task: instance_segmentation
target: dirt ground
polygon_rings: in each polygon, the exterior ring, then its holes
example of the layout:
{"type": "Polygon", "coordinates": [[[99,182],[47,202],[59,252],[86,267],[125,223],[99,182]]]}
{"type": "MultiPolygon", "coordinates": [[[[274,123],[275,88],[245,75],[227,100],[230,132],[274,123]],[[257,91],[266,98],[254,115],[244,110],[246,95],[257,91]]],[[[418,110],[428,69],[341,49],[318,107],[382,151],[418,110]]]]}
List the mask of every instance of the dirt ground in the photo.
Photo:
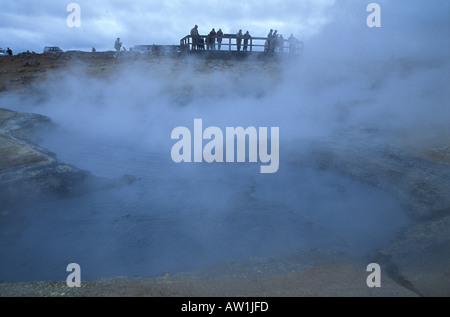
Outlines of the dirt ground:
{"type": "MultiPolygon", "coordinates": [[[[381,288],[369,288],[365,282],[369,273],[349,264],[340,263],[338,264],[324,264],[316,265],[290,273],[256,273],[249,276],[243,277],[241,272],[238,276],[222,275],[224,271],[216,272],[222,277],[208,277],[203,271],[180,274],[163,273],[160,277],[148,279],[122,277],[81,282],[81,287],[69,288],[65,282],[29,282],[9,284],[0,284],[0,297],[7,297],[237,297],[241,298],[250,297],[414,297],[419,295],[401,286],[389,278],[382,276],[381,288]]],[[[215,271],[221,269],[226,265],[232,266],[237,264],[229,263],[213,269],[215,271]]],[[[255,268],[248,266],[248,271],[255,268]]]]}

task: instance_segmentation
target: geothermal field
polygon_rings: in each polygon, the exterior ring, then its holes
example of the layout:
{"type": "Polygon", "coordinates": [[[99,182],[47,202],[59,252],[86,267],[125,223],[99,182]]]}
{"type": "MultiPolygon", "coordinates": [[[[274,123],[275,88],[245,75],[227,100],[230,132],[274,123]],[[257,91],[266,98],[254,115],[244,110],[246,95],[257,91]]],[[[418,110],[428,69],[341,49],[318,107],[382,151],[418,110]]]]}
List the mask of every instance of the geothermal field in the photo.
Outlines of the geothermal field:
{"type": "MultiPolygon", "coordinates": [[[[449,159],[448,134],[442,133],[436,137],[433,130],[446,128],[442,115],[427,113],[431,122],[420,122],[430,103],[444,114],[448,92],[420,78],[446,77],[443,61],[391,60],[374,65],[370,77],[360,65],[345,65],[347,72],[332,71],[325,65],[316,74],[302,58],[251,59],[203,59],[199,57],[178,57],[126,55],[117,60],[107,53],[73,53],[57,56],[27,54],[1,59],[2,77],[1,115],[2,147],[1,281],[6,283],[64,281],[67,275],[63,268],[72,262],[80,264],[84,280],[112,284],[117,277],[147,279],[134,282],[151,293],[160,287],[166,292],[202,294],[201,281],[223,279],[229,284],[223,294],[252,294],[251,281],[257,279],[269,285],[290,275],[296,280],[312,278],[308,272],[322,271],[318,279],[331,279],[351,295],[364,288],[365,278],[356,282],[354,276],[364,276],[367,264],[374,262],[389,268],[390,288],[381,289],[380,294],[441,294],[449,291],[444,278],[448,269],[448,217],[449,159]],[[178,139],[171,139],[173,129],[184,126],[191,131],[194,146],[194,120],[201,118],[204,130],[213,126],[225,132],[227,127],[279,127],[279,169],[274,173],[261,173],[262,162],[211,162],[173,162],[171,152],[178,139]],[[402,105],[388,100],[395,90],[397,100],[408,94],[407,115],[402,105]],[[339,282],[332,278],[340,272],[348,277],[339,282]],[[352,93],[337,96],[336,91],[343,88],[352,93]],[[172,278],[179,287],[165,284],[172,278]]],[[[308,288],[293,290],[280,281],[279,294],[307,294],[308,288]]],[[[328,287],[311,286],[311,294],[326,294],[328,287]]],[[[255,294],[274,294],[275,290],[267,286],[255,294]]],[[[128,284],[131,293],[134,284],[126,279],[114,282],[128,284]]],[[[7,289],[20,284],[3,284],[2,289],[7,289]]]]}
{"type": "Polygon", "coordinates": [[[19,53],[12,56],[0,56],[0,296],[450,296],[450,106],[449,21],[434,3],[413,20],[414,8],[394,22],[395,5],[384,5],[386,17],[381,28],[353,27],[358,24],[341,11],[334,12],[336,18],[304,43],[303,54],[273,53],[209,52],[158,54],[123,51],[116,59],[114,50],[71,50],[58,54],[19,53]],[[66,283],[73,262],[81,269],[81,287],[69,288],[66,283]],[[381,278],[381,287],[371,285],[381,278]]]}

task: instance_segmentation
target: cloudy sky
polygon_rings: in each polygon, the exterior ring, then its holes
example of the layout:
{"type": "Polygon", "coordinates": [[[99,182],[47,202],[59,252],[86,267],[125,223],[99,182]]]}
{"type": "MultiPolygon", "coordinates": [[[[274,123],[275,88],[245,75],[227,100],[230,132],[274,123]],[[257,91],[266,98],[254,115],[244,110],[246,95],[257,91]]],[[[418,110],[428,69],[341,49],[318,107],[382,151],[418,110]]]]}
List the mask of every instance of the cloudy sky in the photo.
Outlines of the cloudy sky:
{"type": "MultiPolygon", "coordinates": [[[[99,50],[112,50],[115,38],[120,36],[126,48],[139,44],[178,44],[180,39],[189,33],[194,24],[199,24],[200,34],[206,34],[213,28],[222,28],[225,33],[236,33],[239,29],[248,30],[254,36],[266,36],[270,28],[278,29],[286,38],[292,33],[298,38],[307,41],[326,32],[338,37],[346,38],[344,32],[360,30],[362,38],[367,30],[366,21],[368,14],[366,8],[368,4],[376,1],[362,0],[233,0],[226,1],[172,0],[168,1],[140,0],[123,1],[119,0],[0,0],[0,47],[10,47],[16,52],[28,50],[39,52],[47,45],[56,45],[65,50],[79,49],[88,50],[95,46],[99,50]],[[69,28],[65,22],[70,13],[66,11],[68,5],[73,2],[79,4],[81,9],[81,28],[69,28]]],[[[390,35],[392,39],[411,41],[410,37],[421,37],[425,40],[429,38],[428,34],[440,35],[436,37],[448,36],[450,0],[382,0],[378,2],[382,9],[382,28],[378,31],[390,35]]]]}

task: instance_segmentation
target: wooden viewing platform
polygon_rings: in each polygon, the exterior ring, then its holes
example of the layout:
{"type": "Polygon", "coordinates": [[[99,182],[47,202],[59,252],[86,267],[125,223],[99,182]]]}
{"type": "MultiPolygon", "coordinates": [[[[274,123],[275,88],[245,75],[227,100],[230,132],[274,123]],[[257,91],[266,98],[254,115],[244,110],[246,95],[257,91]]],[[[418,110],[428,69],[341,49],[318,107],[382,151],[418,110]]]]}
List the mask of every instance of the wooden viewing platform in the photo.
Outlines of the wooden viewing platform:
{"type": "Polygon", "coordinates": [[[215,42],[208,45],[208,39],[212,38],[208,35],[200,35],[196,38],[204,41],[199,46],[199,43],[193,45],[193,38],[190,34],[180,40],[180,45],[135,45],[132,49],[133,52],[144,54],[148,54],[172,56],[184,56],[194,54],[206,58],[221,58],[225,59],[236,58],[240,59],[252,56],[259,58],[265,59],[266,57],[271,59],[278,56],[300,56],[303,52],[303,42],[296,40],[292,43],[287,39],[283,39],[281,43],[277,38],[277,46],[273,49],[269,49],[268,37],[252,37],[248,39],[247,45],[244,45],[244,39],[242,36],[240,48],[238,51],[237,34],[224,34],[219,50],[218,36],[213,36],[215,42]],[[212,49],[209,45],[214,45],[212,49]]]}
{"type": "Polygon", "coordinates": [[[203,44],[193,43],[193,38],[190,34],[180,40],[180,48],[182,52],[199,52],[205,51],[213,52],[215,51],[220,52],[263,53],[269,53],[292,54],[299,55],[303,53],[303,42],[296,40],[296,43],[291,43],[286,39],[282,39],[282,45],[279,45],[279,38],[277,41],[277,46],[274,51],[268,49],[268,37],[253,37],[249,38],[247,47],[244,46],[244,38],[241,37],[240,51],[238,48],[237,40],[238,38],[236,34],[224,34],[222,38],[221,49],[218,49],[219,43],[217,42],[218,36],[200,35],[197,37],[203,40],[203,44]],[[215,40],[214,45],[215,49],[211,49],[208,41],[211,37],[215,40]]]}

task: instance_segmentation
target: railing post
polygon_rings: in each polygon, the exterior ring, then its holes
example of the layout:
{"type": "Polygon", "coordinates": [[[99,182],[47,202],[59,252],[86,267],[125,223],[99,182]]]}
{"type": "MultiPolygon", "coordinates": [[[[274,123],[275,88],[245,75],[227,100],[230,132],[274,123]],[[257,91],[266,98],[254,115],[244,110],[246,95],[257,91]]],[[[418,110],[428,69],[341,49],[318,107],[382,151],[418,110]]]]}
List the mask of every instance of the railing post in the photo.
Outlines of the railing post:
{"type": "Polygon", "coordinates": [[[231,51],[231,37],[229,37],[229,51],[231,51]]]}
{"type": "Polygon", "coordinates": [[[252,38],[250,38],[250,51],[252,52],[253,45],[252,40],[252,38]]]}

